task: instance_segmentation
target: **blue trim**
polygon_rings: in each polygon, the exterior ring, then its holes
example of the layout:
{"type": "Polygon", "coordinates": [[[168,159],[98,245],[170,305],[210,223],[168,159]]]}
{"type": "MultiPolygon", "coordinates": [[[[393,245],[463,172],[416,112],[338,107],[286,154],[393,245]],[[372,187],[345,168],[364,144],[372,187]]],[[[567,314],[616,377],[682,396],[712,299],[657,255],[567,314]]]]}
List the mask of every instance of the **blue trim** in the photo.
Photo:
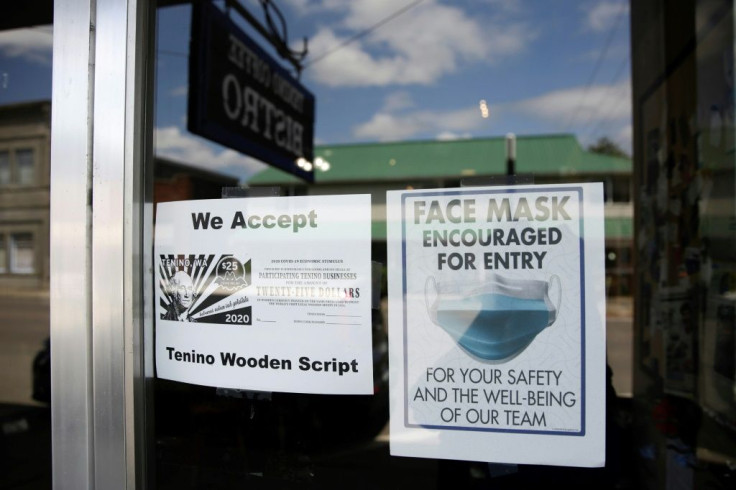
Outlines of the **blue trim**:
{"type": "Polygon", "coordinates": [[[402,282],[402,291],[403,313],[403,338],[404,360],[404,392],[405,396],[404,405],[404,415],[405,427],[408,422],[408,402],[407,391],[408,381],[407,358],[406,346],[408,345],[408,331],[406,327],[407,321],[407,292],[406,269],[406,243],[405,234],[406,212],[404,204],[405,196],[402,196],[402,282]]]}
{"type": "Polygon", "coordinates": [[[578,194],[580,210],[579,209],[580,243],[580,282],[581,286],[580,290],[581,296],[581,365],[582,372],[581,401],[581,427],[580,436],[584,436],[586,432],[586,424],[585,413],[586,407],[585,384],[585,380],[586,353],[585,349],[586,341],[586,334],[585,323],[586,309],[584,256],[585,252],[584,243],[584,204],[582,188],[578,188],[578,194]]]}
{"type": "Polygon", "coordinates": [[[404,393],[404,427],[409,428],[421,428],[445,430],[458,430],[478,432],[516,433],[540,435],[585,436],[586,430],[585,412],[586,408],[586,395],[585,320],[585,297],[584,228],[583,189],[580,185],[569,187],[556,187],[530,188],[518,187],[495,190],[478,190],[470,189],[466,190],[404,193],[401,200],[402,226],[402,289],[403,311],[404,393]],[[547,193],[549,192],[577,192],[579,201],[580,253],[581,325],[581,401],[580,405],[581,425],[581,431],[548,431],[450,426],[413,424],[409,424],[408,363],[407,295],[406,248],[406,202],[407,198],[442,196],[475,195],[528,193],[547,193]]]}

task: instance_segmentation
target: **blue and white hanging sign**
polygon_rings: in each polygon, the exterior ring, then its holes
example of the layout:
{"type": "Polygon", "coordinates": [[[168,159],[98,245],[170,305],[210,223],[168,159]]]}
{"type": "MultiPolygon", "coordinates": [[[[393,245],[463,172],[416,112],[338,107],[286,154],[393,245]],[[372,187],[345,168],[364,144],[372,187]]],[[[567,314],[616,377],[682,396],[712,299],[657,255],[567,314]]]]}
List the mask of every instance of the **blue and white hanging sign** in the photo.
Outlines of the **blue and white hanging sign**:
{"type": "Polygon", "coordinates": [[[595,467],[605,463],[605,290],[603,193],[601,184],[563,184],[534,186],[492,187],[388,192],[389,327],[391,378],[391,454],[396,455],[507,463],[543,464],[595,467]]]}
{"type": "Polygon", "coordinates": [[[314,180],[313,171],[308,171],[298,165],[299,158],[313,161],[315,97],[255,42],[224,12],[210,1],[194,2],[192,9],[192,31],[189,68],[188,130],[192,132],[262,161],[310,182],[314,180]]]}

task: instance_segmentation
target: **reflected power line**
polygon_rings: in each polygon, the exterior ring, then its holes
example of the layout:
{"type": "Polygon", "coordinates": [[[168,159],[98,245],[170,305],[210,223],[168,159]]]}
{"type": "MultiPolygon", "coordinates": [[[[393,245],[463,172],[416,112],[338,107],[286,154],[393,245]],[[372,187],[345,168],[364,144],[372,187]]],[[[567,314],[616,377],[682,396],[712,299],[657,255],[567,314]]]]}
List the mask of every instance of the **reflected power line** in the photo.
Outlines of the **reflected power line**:
{"type": "Polygon", "coordinates": [[[384,25],[407,12],[422,3],[425,0],[415,0],[415,1],[405,6],[366,29],[361,31],[330,49],[310,60],[304,63],[304,69],[320,61],[339,50],[378,29],[384,25]]]}

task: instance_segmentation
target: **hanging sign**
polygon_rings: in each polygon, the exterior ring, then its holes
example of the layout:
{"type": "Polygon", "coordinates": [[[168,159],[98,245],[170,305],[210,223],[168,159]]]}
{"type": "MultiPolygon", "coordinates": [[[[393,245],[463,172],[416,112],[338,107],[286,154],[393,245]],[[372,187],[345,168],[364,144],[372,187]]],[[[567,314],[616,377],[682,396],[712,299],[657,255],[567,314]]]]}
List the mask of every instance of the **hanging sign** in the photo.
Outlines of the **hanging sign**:
{"type": "Polygon", "coordinates": [[[605,354],[604,235],[601,184],[557,185],[474,188],[388,192],[389,321],[391,406],[391,454],[396,455],[507,463],[601,466],[605,460],[605,354]]]}
{"type": "Polygon", "coordinates": [[[209,386],[279,392],[368,394],[373,392],[372,346],[371,333],[370,196],[287,197],[184,201],[158,204],[155,236],[156,320],[156,367],[159,378],[209,386]]]}
{"type": "Polygon", "coordinates": [[[300,158],[313,161],[314,96],[254,42],[229,18],[211,2],[197,2],[193,8],[189,74],[188,130],[248,155],[309,181],[313,181],[313,172],[302,169],[295,162],[300,158]]]}

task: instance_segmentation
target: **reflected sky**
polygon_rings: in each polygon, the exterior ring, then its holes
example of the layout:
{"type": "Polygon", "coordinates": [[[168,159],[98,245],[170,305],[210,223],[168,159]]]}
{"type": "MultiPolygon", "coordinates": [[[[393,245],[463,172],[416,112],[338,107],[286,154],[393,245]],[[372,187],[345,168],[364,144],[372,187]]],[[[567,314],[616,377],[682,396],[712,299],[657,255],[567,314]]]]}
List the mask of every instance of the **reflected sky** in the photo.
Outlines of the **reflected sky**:
{"type": "MultiPolygon", "coordinates": [[[[631,144],[630,60],[628,2],[623,0],[541,2],[530,0],[401,0],[280,0],[276,2],[287,21],[290,44],[299,49],[305,36],[310,50],[301,81],[317,98],[315,144],[325,144],[422,139],[451,139],[519,134],[575,133],[584,147],[605,135],[630,152],[631,144]]],[[[158,21],[156,112],[156,153],[245,178],[264,167],[253,160],[186,133],[190,7],[186,5],[161,9],[158,21]]],[[[52,28],[48,27],[0,32],[0,104],[50,98],[52,28]]],[[[244,0],[250,11],[262,19],[258,0],[244,0]]],[[[250,30],[250,35],[263,45],[262,40],[250,30]]]]}

